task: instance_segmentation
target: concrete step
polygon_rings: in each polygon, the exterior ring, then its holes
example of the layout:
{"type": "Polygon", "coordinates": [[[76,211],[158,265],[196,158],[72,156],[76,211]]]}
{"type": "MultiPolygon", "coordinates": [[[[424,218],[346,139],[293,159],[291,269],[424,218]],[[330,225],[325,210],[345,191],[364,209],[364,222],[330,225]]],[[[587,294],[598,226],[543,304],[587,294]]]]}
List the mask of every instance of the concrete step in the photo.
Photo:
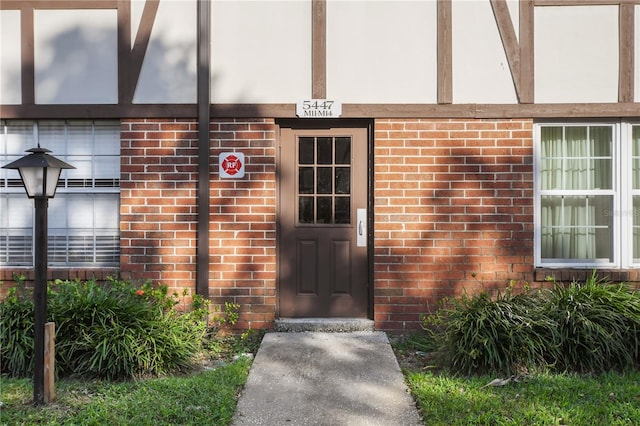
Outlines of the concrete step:
{"type": "Polygon", "coordinates": [[[338,332],[375,331],[374,320],[356,318],[281,318],[275,320],[275,330],[278,332],[338,332]]]}

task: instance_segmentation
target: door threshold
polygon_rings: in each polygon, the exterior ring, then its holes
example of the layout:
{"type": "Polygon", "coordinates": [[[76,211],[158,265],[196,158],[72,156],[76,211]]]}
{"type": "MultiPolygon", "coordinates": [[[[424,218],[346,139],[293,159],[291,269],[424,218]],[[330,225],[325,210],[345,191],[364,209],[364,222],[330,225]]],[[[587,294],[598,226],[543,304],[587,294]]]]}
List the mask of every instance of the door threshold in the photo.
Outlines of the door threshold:
{"type": "Polygon", "coordinates": [[[278,332],[334,332],[375,331],[374,321],[369,319],[359,318],[280,318],[275,320],[275,330],[278,332]]]}

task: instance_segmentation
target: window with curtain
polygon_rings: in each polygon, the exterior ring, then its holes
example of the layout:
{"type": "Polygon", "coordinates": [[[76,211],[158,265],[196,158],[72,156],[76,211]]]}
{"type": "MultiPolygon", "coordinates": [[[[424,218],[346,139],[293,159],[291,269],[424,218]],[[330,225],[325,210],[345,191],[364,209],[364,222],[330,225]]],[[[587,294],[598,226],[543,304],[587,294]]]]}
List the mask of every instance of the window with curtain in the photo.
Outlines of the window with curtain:
{"type": "MultiPolygon", "coordinates": [[[[118,122],[82,121],[51,121],[29,122],[6,121],[1,123],[0,148],[0,164],[6,164],[27,154],[26,150],[39,144],[52,151],[52,155],[76,167],[76,169],[63,170],[55,197],[49,201],[48,218],[48,259],[51,266],[109,267],[118,266],[120,254],[119,229],[120,143],[118,122]]],[[[0,266],[33,266],[33,228],[34,214],[33,201],[27,198],[18,174],[15,170],[0,169],[0,266]]]]}
{"type": "Polygon", "coordinates": [[[538,167],[536,186],[537,205],[536,228],[536,263],[540,265],[567,266],[597,266],[620,267],[636,266],[640,261],[640,126],[623,123],[607,124],[538,124],[537,129],[537,161],[538,167]]]}
{"type": "Polygon", "coordinates": [[[633,125],[631,132],[631,143],[632,151],[631,155],[632,167],[632,179],[631,177],[632,186],[631,190],[632,194],[632,243],[633,263],[640,264],[640,125],[633,125]]]}

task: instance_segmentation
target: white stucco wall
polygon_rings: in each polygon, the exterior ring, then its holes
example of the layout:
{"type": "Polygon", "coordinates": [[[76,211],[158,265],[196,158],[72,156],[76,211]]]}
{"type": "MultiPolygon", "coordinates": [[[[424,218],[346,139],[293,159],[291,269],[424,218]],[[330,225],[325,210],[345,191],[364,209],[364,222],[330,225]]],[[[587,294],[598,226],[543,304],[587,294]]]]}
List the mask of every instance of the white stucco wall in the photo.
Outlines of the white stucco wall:
{"type": "Polygon", "coordinates": [[[311,1],[216,1],[212,3],[212,66],[211,97],[213,103],[269,103],[292,102],[311,97],[311,1]]]}
{"type": "MultiPolygon", "coordinates": [[[[453,103],[517,103],[517,98],[515,88],[493,11],[489,1],[453,0],[452,5],[452,33],[453,103]]],[[[510,1],[508,5],[512,21],[517,35],[519,10],[517,2],[510,1]]]]}
{"type": "Polygon", "coordinates": [[[108,104],[117,102],[117,10],[34,10],[34,57],[35,79],[35,101],[39,104],[56,104],[97,103],[108,104]]]}
{"type": "Polygon", "coordinates": [[[561,103],[618,102],[618,71],[619,67],[618,32],[618,6],[568,6],[566,7],[536,7],[535,13],[535,103],[561,103]]]}
{"type": "MultiPolygon", "coordinates": [[[[160,2],[133,101],[135,103],[195,103],[197,99],[197,3],[192,0],[164,0],[160,2]]],[[[132,3],[131,21],[132,37],[132,46],[135,41],[143,11],[144,1],[137,0],[132,3]]]]}
{"type": "Polygon", "coordinates": [[[21,38],[20,33],[20,12],[13,10],[4,10],[0,12],[0,104],[21,104],[21,53],[20,42],[21,38]]]}
{"type": "MultiPolygon", "coordinates": [[[[437,103],[437,4],[435,0],[328,0],[327,5],[327,98],[346,103],[437,103]]],[[[312,96],[312,69],[311,0],[216,0],[212,2],[212,60],[211,93],[213,103],[294,103],[312,96]]],[[[618,7],[614,5],[535,7],[535,102],[540,103],[579,103],[618,102],[618,7]]],[[[112,104],[118,101],[117,10],[58,10],[36,9],[34,13],[35,97],[38,104],[112,104]]],[[[453,100],[456,104],[478,103],[516,104],[516,93],[493,12],[488,0],[452,0],[453,100]]],[[[162,0],[160,4],[134,97],[134,103],[196,103],[197,0],[162,0]]],[[[21,103],[20,13],[17,9],[0,11],[0,103],[7,105],[21,103]]],[[[640,98],[640,5],[635,5],[635,60],[634,91],[636,102],[640,98]]],[[[131,42],[135,41],[145,4],[144,0],[133,0],[131,14],[131,42]]],[[[519,1],[506,0],[517,37],[519,28],[519,1]]]]}
{"type": "Polygon", "coordinates": [[[437,18],[435,1],[330,1],[327,5],[327,94],[329,98],[348,103],[435,103],[437,99],[437,18]]]}

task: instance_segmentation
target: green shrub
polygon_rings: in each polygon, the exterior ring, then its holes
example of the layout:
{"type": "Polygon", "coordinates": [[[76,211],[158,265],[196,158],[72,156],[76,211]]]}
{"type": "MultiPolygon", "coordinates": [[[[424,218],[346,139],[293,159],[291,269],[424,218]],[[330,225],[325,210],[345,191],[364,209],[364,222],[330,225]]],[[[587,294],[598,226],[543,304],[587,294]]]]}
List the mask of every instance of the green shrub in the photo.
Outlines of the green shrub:
{"type": "MultiPolygon", "coordinates": [[[[183,313],[177,312],[178,294],[168,294],[168,287],[161,285],[155,288],[146,282],[141,288],[136,288],[129,282],[112,279],[105,286],[93,281],[57,281],[48,287],[48,320],[56,322],[56,372],[62,376],[71,375],[95,377],[107,379],[121,379],[144,375],[157,375],[187,369],[200,350],[206,329],[206,303],[199,297],[194,298],[195,309],[183,313]]],[[[32,324],[33,306],[27,297],[12,297],[1,304],[3,310],[2,323],[2,363],[12,375],[26,376],[31,364],[33,337],[32,324]],[[4,361],[6,356],[14,353],[17,347],[22,353],[10,356],[17,359],[13,363],[4,361]],[[15,336],[20,336],[22,347],[15,346],[15,336]],[[10,314],[6,309],[14,309],[10,314]],[[24,310],[18,310],[24,304],[24,310]]]]}
{"type": "Polygon", "coordinates": [[[432,333],[442,358],[452,371],[466,374],[479,373],[503,373],[510,374],[544,364],[553,337],[546,332],[552,327],[549,321],[541,311],[542,301],[545,297],[543,291],[526,289],[523,294],[514,294],[512,285],[504,292],[497,292],[494,298],[487,291],[472,296],[465,294],[459,298],[445,300],[443,306],[434,317],[424,317],[424,327],[432,333]]]}
{"type": "Polygon", "coordinates": [[[432,334],[444,365],[455,371],[467,374],[498,373],[510,375],[523,369],[548,368],[563,372],[599,373],[615,369],[638,368],[640,359],[640,292],[632,290],[626,284],[614,284],[598,278],[595,271],[584,283],[575,281],[566,286],[556,283],[551,290],[531,290],[527,288],[520,294],[513,294],[511,287],[492,296],[486,291],[471,296],[466,294],[459,298],[445,300],[443,306],[436,314],[424,317],[423,327],[432,334]]]}
{"type": "Polygon", "coordinates": [[[34,306],[31,295],[24,287],[22,277],[17,277],[18,284],[9,290],[6,298],[0,305],[0,373],[13,377],[26,377],[33,369],[33,360],[34,342],[33,338],[34,328],[34,306]]]}
{"type": "Polygon", "coordinates": [[[614,369],[624,369],[637,366],[640,346],[640,293],[632,291],[626,284],[613,284],[603,279],[599,279],[595,272],[583,283],[573,281],[566,287],[556,282],[548,303],[547,314],[556,326],[559,347],[557,365],[559,369],[581,372],[593,372],[598,373],[614,369]]]}

